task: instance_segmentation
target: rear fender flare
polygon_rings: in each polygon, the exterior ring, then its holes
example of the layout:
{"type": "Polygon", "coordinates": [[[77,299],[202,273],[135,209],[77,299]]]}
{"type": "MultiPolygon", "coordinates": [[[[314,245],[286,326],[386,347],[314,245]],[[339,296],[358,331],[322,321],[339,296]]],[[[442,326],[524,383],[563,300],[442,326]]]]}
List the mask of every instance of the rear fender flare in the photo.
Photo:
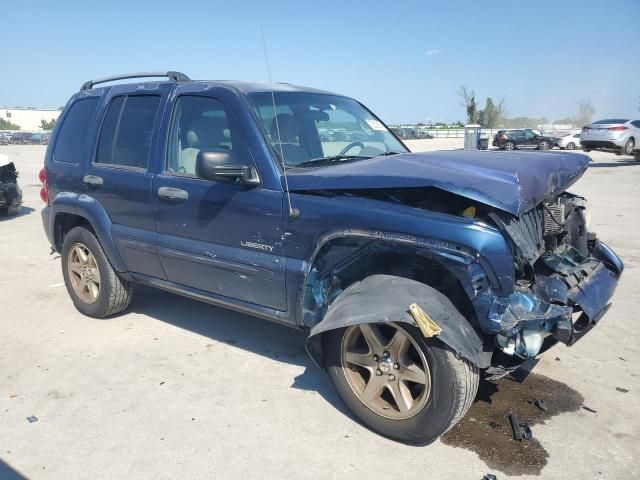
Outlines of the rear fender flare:
{"type": "Polygon", "coordinates": [[[56,195],[51,204],[52,212],[51,219],[51,224],[52,234],[56,221],[56,216],[60,213],[70,213],[86,219],[91,226],[96,235],[101,246],[114,269],[119,272],[125,272],[126,269],[123,262],[118,253],[112,237],[110,233],[112,223],[104,207],[94,198],[88,195],[65,192],[61,192],[56,195]]]}
{"type": "Polygon", "coordinates": [[[491,340],[477,331],[464,316],[462,316],[447,297],[431,287],[414,280],[386,275],[372,275],[359,282],[354,283],[338,296],[328,309],[323,319],[311,329],[306,342],[306,348],[311,357],[321,368],[325,367],[322,346],[322,334],[327,331],[364,323],[379,323],[398,322],[418,326],[409,311],[410,304],[416,303],[443,329],[437,338],[451,348],[459,355],[480,368],[490,367],[493,348],[491,340]]]}

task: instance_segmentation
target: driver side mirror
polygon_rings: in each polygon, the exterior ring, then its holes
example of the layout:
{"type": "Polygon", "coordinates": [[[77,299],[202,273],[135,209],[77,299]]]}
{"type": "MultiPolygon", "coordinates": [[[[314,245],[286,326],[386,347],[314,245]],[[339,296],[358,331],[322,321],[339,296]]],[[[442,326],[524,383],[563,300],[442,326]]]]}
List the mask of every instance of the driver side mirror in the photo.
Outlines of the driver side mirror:
{"type": "Polygon", "coordinates": [[[196,173],[197,177],[222,183],[238,183],[253,186],[259,185],[260,181],[256,171],[254,167],[248,165],[235,163],[231,152],[225,151],[201,151],[197,153],[196,162],[196,173]]]}

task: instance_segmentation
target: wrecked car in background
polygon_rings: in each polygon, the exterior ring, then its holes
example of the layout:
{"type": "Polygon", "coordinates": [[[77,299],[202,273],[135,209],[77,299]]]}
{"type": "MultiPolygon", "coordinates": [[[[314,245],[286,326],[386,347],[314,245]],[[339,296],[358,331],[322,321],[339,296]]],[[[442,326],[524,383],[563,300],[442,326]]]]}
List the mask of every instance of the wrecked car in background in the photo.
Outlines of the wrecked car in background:
{"type": "Polygon", "coordinates": [[[371,112],[352,98],[286,84],[268,85],[226,81],[193,81],[179,72],[128,75],[86,82],[64,109],[48,148],[42,173],[43,225],[53,249],[61,253],[63,278],[76,309],[92,317],[106,317],[127,309],[138,282],[308,331],[307,351],[327,371],[340,397],[360,421],[385,436],[408,443],[431,442],[462,418],[475,398],[481,374],[499,378],[559,342],[571,346],[598,323],[608,307],[623,268],[621,260],[590,230],[587,200],[566,191],[588,168],[589,157],[576,153],[540,154],[521,152],[460,151],[413,153],[371,112]],[[102,82],[147,76],[167,76],[170,80],[97,87],[102,82]],[[319,134],[340,129],[342,136],[319,134]]]}
{"type": "MultiPolygon", "coordinates": [[[[0,166],[0,215],[8,216],[13,215],[17,215],[20,211],[22,204],[22,192],[18,184],[18,172],[17,172],[14,164],[11,162],[0,166]]],[[[0,164],[4,163],[0,157],[0,164]]]]}

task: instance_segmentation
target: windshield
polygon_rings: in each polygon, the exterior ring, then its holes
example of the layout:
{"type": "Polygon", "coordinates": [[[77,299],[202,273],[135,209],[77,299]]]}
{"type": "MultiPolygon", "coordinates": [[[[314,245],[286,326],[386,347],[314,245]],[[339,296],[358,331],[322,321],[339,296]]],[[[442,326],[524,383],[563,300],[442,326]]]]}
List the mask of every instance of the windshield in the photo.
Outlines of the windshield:
{"type": "Polygon", "coordinates": [[[259,119],[274,150],[279,157],[284,157],[284,161],[288,167],[319,166],[337,161],[354,161],[386,154],[403,153],[408,151],[400,141],[369,111],[357,102],[351,99],[334,95],[294,92],[279,92],[274,94],[277,116],[274,113],[272,94],[268,91],[249,95],[259,119]]]}

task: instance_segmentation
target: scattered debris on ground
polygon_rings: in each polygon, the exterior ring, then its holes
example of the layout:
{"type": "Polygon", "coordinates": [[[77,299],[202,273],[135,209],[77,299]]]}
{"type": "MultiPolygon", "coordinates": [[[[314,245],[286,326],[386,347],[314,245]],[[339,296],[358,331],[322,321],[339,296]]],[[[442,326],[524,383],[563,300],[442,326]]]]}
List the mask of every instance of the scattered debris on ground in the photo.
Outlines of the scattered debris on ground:
{"type": "Polygon", "coordinates": [[[38,418],[34,415],[33,415],[26,418],[27,419],[29,423],[33,423],[38,421],[38,418]]]}
{"type": "Polygon", "coordinates": [[[624,393],[628,393],[629,391],[630,390],[620,387],[616,387],[616,390],[619,392],[624,393]]]}
{"type": "Polygon", "coordinates": [[[582,395],[565,384],[536,373],[532,372],[522,382],[518,382],[507,376],[493,383],[481,382],[478,394],[466,417],[440,438],[443,443],[450,446],[464,448],[476,453],[490,470],[498,470],[506,475],[540,475],[549,458],[547,450],[531,432],[535,425],[548,423],[553,417],[562,413],[579,411],[585,400],[582,395]],[[524,441],[514,441],[514,433],[508,417],[509,413],[515,414],[519,433],[524,441]],[[535,404],[536,399],[546,410],[535,404]]]}
{"type": "Polygon", "coordinates": [[[592,413],[597,413],[597,411],[589,407],[583,405],[581,408],[592,413]]]}

